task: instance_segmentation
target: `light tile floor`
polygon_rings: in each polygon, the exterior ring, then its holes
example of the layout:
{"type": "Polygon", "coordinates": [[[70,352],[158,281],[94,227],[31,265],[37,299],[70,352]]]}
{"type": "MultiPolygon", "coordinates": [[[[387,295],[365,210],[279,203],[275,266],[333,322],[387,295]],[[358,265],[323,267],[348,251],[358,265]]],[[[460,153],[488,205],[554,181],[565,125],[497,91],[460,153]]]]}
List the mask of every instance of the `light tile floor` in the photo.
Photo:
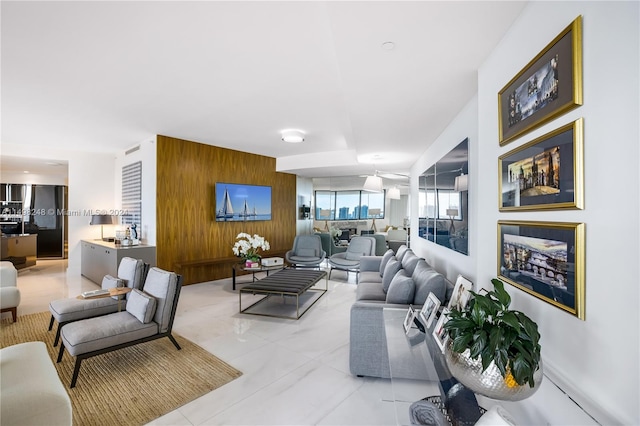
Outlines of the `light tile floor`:
{"type": "MultiPolygon", "coordinates": [[[[149,423],[155,425],[383,425],[396,424],[389,380],[354,377],[349,372],[349,310],[355,296],[355,276],[351,273],[347,281],[345,273],[333,272],[328,291],[299,321],[238,314],[238,292],[232,290],[230,279],[185,286],[181,294],[173,331],[194,342],[244,373],[241,377],[149,423]]],[[[99,287],[84,277],[67,275],[65,260],[39,260],[36,266],[19,272],[18,283],[22,296],[18,315],[47,311],[49,300],[76,296],[79,292],[99,287]]],[[[250,280],[249,276],[238,277],[238,283],[250,280]]]]}

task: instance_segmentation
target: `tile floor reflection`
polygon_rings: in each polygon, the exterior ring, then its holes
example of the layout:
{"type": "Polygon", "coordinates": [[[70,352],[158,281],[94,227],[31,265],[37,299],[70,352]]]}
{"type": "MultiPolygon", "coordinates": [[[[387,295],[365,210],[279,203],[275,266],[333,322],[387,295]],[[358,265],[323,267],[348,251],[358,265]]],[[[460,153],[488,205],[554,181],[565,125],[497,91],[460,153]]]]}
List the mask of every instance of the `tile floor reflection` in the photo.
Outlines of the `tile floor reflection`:
{"type": "MultiPolygon", "coordinates": [[[[232,290],[231,279],[227,279],[186,286],[182,289],[173,331],[194,342],[244,373],[241,377],[153,421],[151,425],[383,425],[396,424],[394,408],[390,401],[390,380],[354,377],[349,372],[349,311],[355,297],[355,274],[334,273],[329,283],[329,291],[298,321],[293,320],[238,314],[238,292],[232,290]]],[[[18,315],[46,311],[50,300],[73,296],[99,287],[80,275],[67,274],[67,260],[39,260],[36,266],[19,272],[18,283],[22,297],[18,315]]],[[[250,280],[250,276],[238,277],[239,282],[250,280]]]]}

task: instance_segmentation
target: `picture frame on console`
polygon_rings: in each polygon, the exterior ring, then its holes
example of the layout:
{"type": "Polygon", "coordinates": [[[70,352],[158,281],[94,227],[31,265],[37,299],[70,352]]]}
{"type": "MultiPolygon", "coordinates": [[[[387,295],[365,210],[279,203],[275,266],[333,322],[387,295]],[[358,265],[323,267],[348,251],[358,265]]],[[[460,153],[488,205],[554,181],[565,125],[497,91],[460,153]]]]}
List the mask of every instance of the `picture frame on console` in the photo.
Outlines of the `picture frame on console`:
{"type": "Polygon", "coordinates": [[[444,325],[448,319],[448,315],[450,311],[448,308],[444,308],[440,315],[432,334],[434,338],[436,343],[440,349],[440,350],[444,352],[444,350],[448,336],[445,329],[444,330],[444,325]]]}
{"type": "Polygon", "coordinates": [[[406,334],[408,334],[411,328],[413,323],[416,316],[416,312],[414,308],[410,305],[407,311],[407,313],[404,320],[403,327],[406,334]]]}
{"type": "Polygon", "coordinates": [[[517,74],[512,80],[508,82],[498,94],[499,144],[502,146],[559,116],[581,105],[583,101],[582,85],[582,17],[579,16],[568,26],[517,74]]]}
{"type": "Polygon", "coordinates": [[[583,209],[584,166],[583,147],[583,119],[580,118],[529,142],[499,157],[499,211],[559,209],[583,209]]]}
{"type": "Polygon", "coordinates": [[[420,319],[424,325],[425,329],[430,327],[432,323],[436,316],[439,307],[441,303],[439,299],[431,292],[430,292],[419,314],[420,319]]]}
{"type": "Polygon", "coordinates": [[[471,295],[470,291],[473,286],[472,282],[467,279],[461,275],[459,275],[456,281],[452,295],[448,305],[448,310],[455,309],[460,310],[460,311],[464,309],[471,295]]]}
{"type": "Polygon", "coordinates": [[[500,279],[526,292],[583,320],[585,315],[585,224],[571,222],[498,221],[498,275],[500,279]]]}

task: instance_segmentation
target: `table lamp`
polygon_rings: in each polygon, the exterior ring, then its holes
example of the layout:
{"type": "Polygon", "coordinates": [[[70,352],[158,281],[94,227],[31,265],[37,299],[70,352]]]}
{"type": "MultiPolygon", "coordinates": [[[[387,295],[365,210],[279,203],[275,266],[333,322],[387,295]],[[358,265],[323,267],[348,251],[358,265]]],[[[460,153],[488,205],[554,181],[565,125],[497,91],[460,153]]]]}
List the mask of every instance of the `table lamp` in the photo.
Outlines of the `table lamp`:
{"type": "Polygon", "coordinates": [[[106,241],[114,241],[114,238],[104,238],[103,233],[103,225],[111,225],[115,224],[114,216],[105,214],[98,214],[96,215],[92,215],[90,225],[101,225],[101,240],[106,241]]]}
{"type": "Polygon", "coordinates": [[[454,234],[455,230],[453,219],[455,217],[458,215],[458,209],[452,208],[446,210],[446,214],[450,217],[451,222],[449,230],[449,234],[452,235],[454,234]]]}

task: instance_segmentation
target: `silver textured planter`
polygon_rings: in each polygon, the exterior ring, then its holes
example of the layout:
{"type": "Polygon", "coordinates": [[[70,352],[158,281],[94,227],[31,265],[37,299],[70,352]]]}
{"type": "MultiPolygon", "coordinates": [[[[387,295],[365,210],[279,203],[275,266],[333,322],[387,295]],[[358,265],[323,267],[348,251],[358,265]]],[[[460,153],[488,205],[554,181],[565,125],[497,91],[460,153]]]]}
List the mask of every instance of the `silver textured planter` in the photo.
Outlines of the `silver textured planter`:
{"type": "Polygon", "coordinates": [[[452,343],[450,339],[445,348],[445,356],[446,362],[452,376],[467,388],[474,392],[494,399],[516,401],[527,398],[534,394],[540,386],[543,376],[542,360],[540,361],[539,368],[534,374],[535,387],[532,388],[528,383],[522,386],[517,385],[511,388],[507,386],[502,376],[500,371],[493,362],[489,366],[483,373],[482,368],[482,363],[479,356],[477,360],[471,359],[469,349],[462,353],[456,353],[451,350],[452,343]]]}

